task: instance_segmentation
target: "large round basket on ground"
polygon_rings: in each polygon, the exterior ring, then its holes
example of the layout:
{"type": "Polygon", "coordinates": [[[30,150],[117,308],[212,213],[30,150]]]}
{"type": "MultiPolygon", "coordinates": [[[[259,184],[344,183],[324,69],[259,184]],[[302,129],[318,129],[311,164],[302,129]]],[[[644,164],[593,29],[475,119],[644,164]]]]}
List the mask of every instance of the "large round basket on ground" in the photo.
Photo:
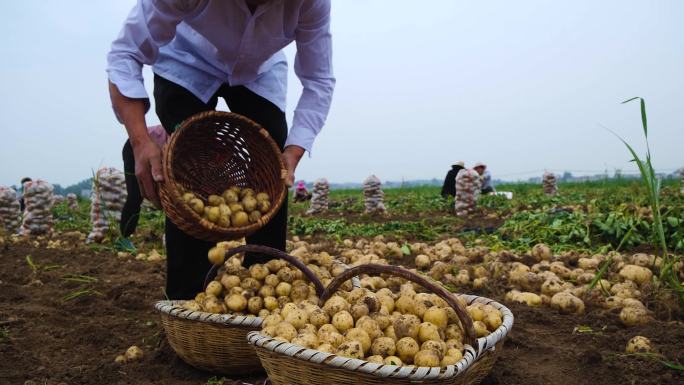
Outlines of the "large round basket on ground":
{"type": "MultiPolygon", "coordinates": [[[[155,303],[155,309],[160,312],[163,327],[171,347],[182,360],[194,367],[211,372],[228,375],[253,373],[264,371],[253,347],[245,341],[249,332],[260,330],[263,321],[261,317],[211,313],[184,309],[182,305],[184,301],[172,301],[166,300],[155,303]]],[[[256,253],[282,259],[302,271],[309,281],[315,284],[317,296],[322,295],[323,285],[312,271],[296,258],[278,250],[262,246],[247,245],[229,250],[226,254],[226,258],[239,253],[256,253]]],[[[353,287],[361,287],[358,278],[352,278],[353,287]]]]}
{"type": "Polygon", "coordinates": [[[465,353],[460,361],[445,368],[432,367],[399,366],[371,363],[364,360],[352,359],[279,341],[255,331],[248,334],[248,340],[255,348],[257,354],[273,385],[297,384],[302,385],[342,385],[351,384],[404,385],[420,383],[432,385],[443,384],[454,385],[477,384],[490,372],[503,346],[503,341],[513,325],[513,315],[508,308],[487,298],[468,295],[460,295],[469,304],[479,302],[493,306],[503,314],[503,324],[489,335],[481,338],[475,338],[472,321],[467,312],[459,302],[456,295],[416,274],[399,267],[368,264],[354,267],[341,274],[330,283],[320,298],[321,305],[331,296],[344,281],[358,274],[384,274],[397,275],[420,285],[443,298],[456,311],[464,330],[465,353]]]}
{"type": "Polygon", "coordinates": [[[255,232],[268,223],[282,205],[287,194],[285,183],[287,172],[279,147],[264,128],[247,118],[237,114],[218,111],[208,111],[192,116],[180,124],[165,146],[163,156],[163,172],[164,180],[159,187],[159,194],[164,211],[171,221],[183,231],[196,238],[214,242],[241,238],[255,232]],[[185,203],[182,196],[184,191],[192,192],[206,201],[210,194],[219,194],[233,186],[251,188],[256,191],[267,193],[271,200],[271,207],[258,221],[242,227],[222,227],[200,216],[185,203]]]}

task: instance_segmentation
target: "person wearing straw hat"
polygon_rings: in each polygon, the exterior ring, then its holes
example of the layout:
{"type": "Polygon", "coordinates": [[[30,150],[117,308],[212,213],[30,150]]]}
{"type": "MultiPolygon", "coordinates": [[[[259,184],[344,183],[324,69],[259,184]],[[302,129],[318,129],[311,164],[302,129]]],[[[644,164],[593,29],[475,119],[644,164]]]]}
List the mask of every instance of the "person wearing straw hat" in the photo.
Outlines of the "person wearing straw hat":
{"type": "Polygon", "coordinates": [[[491,181],[491,174],[487,170],[487,166],[481,162],[477,162],[473,168],[480,176],[481,182],[482,182],[481,186],[481,194],[484,195],[489,194],[495,192],[494,188],[491,181]]]}
{"type": "MultiPolygon", "coordinates": [[[[297,165],[305,152],[311,150],[315,137],[324,125],[330,106],[335,83],[332,68],[332,40],[330,30],[331,0],[139,0],[128,16],[118,37],[112,44],[107,60],[110,96],[115,114],[127,130],[134,153],[136,174],[143,196],[159,207],[155,183],[162,181],[161,150],[150,138],[146,131],[145,114],[150,105],[143,81],[142,65],[151,65],[154,76],[155,111],[166,131],[170,134],[184,119],[201,112],[215,109],[219,97],[223,98],[231,111],[246,116],[264,127],[281,148],[288,172],[287,185],[292,186],[297,165]],[[293,122],[289,134],[285,114],[288,65],[282,49],[293,42],[297,45],[294,70],[304,88],[294,113],[293,122]]],[[[204,277],[210,266],[206,256],[211,244],[189,237],[167,219],[166,224],[167,260],[167,294],[170,299],[192,298],[202,287],[204,277]]],[[[270,246],[281,250],[285,249],[287,218],[287,203],[265,227],[246,239],[248,243],[270,246]]]]}
{"type": "Polygon", "coordinates": [[[442,187],[441,192],[442,197],[446,198],[450,196],[455,197],[456,190],[455,189],[455,183],[458,172],[464,169],[464,161],[458,161],[452,165],[450,170],[448,171],[446,176],[442,187]]]}

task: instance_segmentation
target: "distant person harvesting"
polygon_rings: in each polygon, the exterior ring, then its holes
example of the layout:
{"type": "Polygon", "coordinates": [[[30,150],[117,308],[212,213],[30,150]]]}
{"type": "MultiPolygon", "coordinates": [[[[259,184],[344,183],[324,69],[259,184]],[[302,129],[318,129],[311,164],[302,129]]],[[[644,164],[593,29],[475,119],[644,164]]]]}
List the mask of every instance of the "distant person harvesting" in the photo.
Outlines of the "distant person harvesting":
{"type": "MultiPolygon", "coordinates": [[[[310,151],[316,136],[323,126],[330,107],[335,81],[332,71],[332,47],[330,29],[331,0],[139,0],[130,13],[119,36],[113,43],[108,58],[109,89],[114,110],[128,132],[135,159],[135,172],[143,196],[158,206],[159,200],[154,184],[162,180],[160,147],[149,138],[144,116],[149,104],[141,73],[143,64],[151,65],[154,73],[154,92],[156,113],[168,134],[185,119],[200,112],[215,109],[219,97],[223,98],[232,112],[244,115],[264,127],[281,148],[288,172],[288,186],[293,184],[296,167],[305,151],[310,151]],[[297,49],[294,69],[302,84],[303,91],[295,112],[289,136],[285,113],[288,65],[282,49],[294,41],[297,49]]],[[[210,266],[206,256],[212,244],[189,237],[167,219],[166,224],[167,264],[167,293],[170,299],[191,298],[202,289],[204,277],[210,266]]],[[[265,245],[285,250],[287,207],[285,203],[268,225],[247,239],[247,243],[265,245]]]]}
{"type": "Polygon", "coordinates": [[[480,176],[482,184],[481,190],[481,194],[485,195],[490,193],[495,192],[492,183],[491,178],[491,174],[487,171],[487,167],[483,162],[478,162],[473,168],[480,176]]]}
{"type": "Polygon", "coordinates": [[[456,192],[455,181],[456,183],[456,177],[459,171],[464,169],[464,161],[458,161],[452,165],[450,170],[448,171],[446,176],[442,187],[441,192],[442,197],[446,198],[449,196],[454,197],[456,192]]]}

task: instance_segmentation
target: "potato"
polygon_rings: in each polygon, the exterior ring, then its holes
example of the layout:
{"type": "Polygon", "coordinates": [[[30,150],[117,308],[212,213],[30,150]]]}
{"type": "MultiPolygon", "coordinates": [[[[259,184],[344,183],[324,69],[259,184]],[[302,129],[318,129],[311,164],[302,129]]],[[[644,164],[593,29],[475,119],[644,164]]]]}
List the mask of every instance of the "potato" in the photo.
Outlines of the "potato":
{"type": "Polygon", "coordinates": [[[304,310],[298,309],[294,309],[285,315],[285,322],[289,323],[297,329],[299,329],[306,324],[308,320],[308,316],[304,310]]]}
{"type": "Polygon", "coordinates": [[[389,325],[383,332],[384,336],[391,338],[392,340],[396,342],[399,338],[396,336],[393,325],[389,325]]]}
{"type": "Polygon", "coordinates": [[[255,191],[251,188],[245,188],[241,190],[240,189],[239,195],[240,199],[244,199],[246,197],[253,197],[256,195],[255,191]]]}
{"type": "Polygon", "coordinates": [[[220,247],[214,247],[209,250],[208,255],[208,259],[211,264],[216,265],[220,265],[224,263],[224,261],[226,250],[220,247]]]}
{"type": "Polygon", "coordinates": [[[259,290],[258,294],[263,298],[276,296],[275,295],[275,290],[272,286],[268,285],[263,285],[259,290]]]}
{"type": "Polygon", "coordinates": [[[415,306],[415,302],[413,297],[408,295],[401,295],[395,302],[395,309],[404,314],[413,313],[414,308],[415,306]]]}
{"type": "Polygon", "coordinates": [[[193,300],[191,301],[184,301],[181,306],[182,307],[187,310],[194,311],[201,311],[201,306],[197,301],[193,300]]]}
{"type": "Polygon", "coordinates": [[[296,337],[292,339],[291,343],[301,346],[305,348],[314,349],[318,347],[318,339],[315,334],[307,333],[299,333],[296,337]]]}
{"type": "Polygon", "coordinates": [[[484,337],[490,334],[485,324],[481,321],[474,321],[473,325],[476,333],[477,338],[478,337],[484,337]]]}
{"type": "Polygon", "coordinates": [[[284,296],[289,296],[290,294],[292,289],[292,285],[286,282],[281,282],[276,286],[275,291],[278,297],[284,296]]]}
{"type": "Polygon", "coordinates": [[[262,318],[263,318],[270,315],[272,313],[267,309],[263,309],[263,308],[259,311],[258,316],[262,318]]]}
{"type": "Polygon", "coordinates": [[[262,324],[263,327],[276,327],[279,323],[283,321],[283,319],[280,315],[276,314],[271,314],[263,319],[262,324]]]}
{"type": "Polygon", "coordinates": [[[420,351],[417,341],[410,337],[405,337],[396,342],[396,348],[397,354],[401,361],[405,363],[413,363],[413,359],[415,355],[420,351]]]}
{"type": "Polygon", "coordinates": [[[137,346],[133,345],[127,349],[124,355],[126,361],[137,361],[142,360],[143,356],[144,358],[144,353],[142,349],[137,346]]]}
{"type": "Polygon", "coordinates": [[[417,268],[421,269],[425,269],[426,268],[431,264],[431,260],[430,259],[427,255],[421,254],[417,256],[416,255],[415,261],[414,261],[417,268]]]}
{"type": "Polygon", "coordinates": [[[319,328],[323,325],[329,323],[330,319],[330,318],[326,312],[321,309],[316,309],[309,314],[309,322],[318,328],[319,328]]]}
{"type": "Polygon", "coordinates": [[[222,204],[225,204],[225,202],[223,198],[217,195],[209,195],[209,197],[207,199],[208,204],[211,206],[218,206],[222,204]]]}
{"type": "Polygon", "coordinates": [[[204,204],[201,199],[196,198],[189,200],[188,204],[192,210],[196,213],[201,216],[204,214],[204,204]]]}
{"type": "Polygon", "coordinates": [[[310,294],[310,289],[307,283],[300,282],[300,283],[293,285],[290,293],[290,297],[296,304],[308,298],[310,294]]]}
{"type": "Polygon", "coordinates": [[[428,341],[423,342],[420,348],[422,350],[434,350],[437,354],[440,360],[445,356],[447,349],[445,341],[428,340],[428,341]]]}
{"type": "Polygon", "coordinates": [[[232,190],[225,190],[222,195],[222,197],[225,203],[229,205],[235,203],[237,203],[239,199],[237,194],[232,190]]]}
{"type": "Polygon", "coordinates": [[[320,329],[317,334],[319,342],[329,344],[335,348],[344,342],[344,337],[340,333],[336,331],[332,332],[323,332],[322,333],[320,329]]]}
{"type": "Polygon", "coordinates": [[[243,289],[248,290],[255,292],[259,290],[261,287],[261,283],[257,280],[251,277],[247,277],[243,279],[242,278],[240,285],[243,289]]]}
{"type": "Polygon", "coordinates": [[[371,338],[368,333],[364,330],[360,328],[351,328],[346,332],[345,337],[345,341],[358,341],[362,346],[364,354],[368,352],[371,347],[371,338]]]}
{"type": "Polygon", "coordinates": [[[269,212],[271,208],[271,204],[270,201],[266,200],[257,200],[257,207],[256,205],[257,210],[261,213],[267,213],[269,212]]]}
{"type": "Polygon", "coordinates": [[[310,333],[316,335],[317,335],[317,329],[314,325],[310,324],[306,324],[301,328],[299,329],[299,333],[310,333]]]}
{"type": "Polygon", "coordinates": [[[585,309],[584,302],[580,299],[568,292],[561,292],[554,295],[551,299],[551,307],[557,310],[562,314],[583,314],[585,309]]]}
{"type": "Polygon", "coordinates": [[[272,311],[278,308],[279,304],[276,298],[271,296],[272,297],[265,297],[264,300],[264,307],[269,310],[272,311]]]}
{"type": "Polygon", "coordinates": [[[225,298],[225,303],[229,310],[236,312],[241,312],[245,310],[247,306],[247,301],[245,297],[239,294],[233,294],[225,298]]]}
{"type": "Polygon", "coordinates": [[[206,295],[212,295],[216,297],[218,297],[221,293],[223,288],[220,282],[214,281],[210,281],[205,290],[206,295]]]}
{"type": "Polygon", "coordinates": [[[227,204],[223,203],[218,206],[219,210],[220,216],[225,217],[230,217],[230,216],[232,213],[229,206],[227,204]]]}
{"type": "Polygon", "coordinates": [[[290,302],[286,304],[282,307],[281,314],[283,317],[287,317],[287,316],[291,311],[299,309],[296,304],[290,302]]]}
{"type": "Polygon", "coordinates": [[[233,226],[238,227],[243,227],[248,225],[249,223],[249,219],[248,214],[242,211],[238,211],[232,210],[234,211],[232,215],[231,216],[231,222],[233,226]]]}
{"type": "Polygon", "coordinates": [[[367,332],[371,337],[373,339],[383,336],[383,333],[378,322],[369,316],[364,316],[360,318],[355,323],[356,327],[361,328],[367,332]]]}
{"type": "Polygon", "coordinates": [[[250,212],[249,213],[248,217],[249,223],[257,223],[261,219],[262,215],[261,211],[255,210],[250,212]]]}
{"type": "Polygon", "coordinates": [[[256,200],[259,201],[270,201],[270,197],[267,193],[263,192],[259,192],[261,193],[256,194],[256,200]]]}
{"type": "Polygon", "coordinates": [[[452,365],[454,365],[460,361],[462,357],[460,358],[456,356],[449,356],[445,355],[440,362],[440,366],[443,368],[452,365]]]}
{"type": "Polygon", "coordinates": [[[291,283],[295,280],[296,276],[295,271],[286,266],[285,266],[280,269],[279,269],[277,273],[277,277],[283,282],[291,283]]]}
{"type": "Polygon", "coordinates": [[[488,312],[485,317],[484,321],[483,321],[487,327],[488,330],[493,332],[497,329],[502,325],[502,317],[500,313],[496,312],[488,312]]]}
{"type": "Polygon", "coordinates": [[[401,339],[405,337],[409,337],[413,339],[417,339],[420,328],[421,323],[419,318],[412,314],[403,314],[397,317],[393,323],[393,329],[395,334],[398,339],[401,339]]]}
{"type": "Polygon", "coordinates": [[[429,340],[433,340],[438,341],[442,339],[439,332],[439,328],[435,325],[429,322],[424,322],[420,324],[418,335],[418,341],[422,343],[429,340]]]}
{"type": "Polygon", "coordinates": [[[247,213],[250,213],[257,209],[257,200],[252,196],[247,196],[241,200],[241,203],[244,209],[247,213]]]}
{"type": "Polygon", "coordinates": [[[339,332],[343,333],[350,329],[354,327],[354,319],[348,311],[343,310],[333,315],[332,320],[332,324],[339,332]]]}
{"type": "Polygon", "coordinates": [[[414,365],[421,367],[436,367],[440,366],[440,360],[436,352],[432,350],[420,350],[414,357],[414,365]]]}
{"type": "Polygon", "coordinates": [[[374,356],[367,357],[365,360],[370,363],[380,364],[384,364],[384,361],[382,356],[378,355],[372,355],[374,356]]]}
{"type": "Polygon", "coordinates": [[[651,270],[645,267],[634,265],[626,265],[620,270],[619,275],[625,279],[632,281],[640,285],[651,281],[653,274],[651,270]]]}
{"type": "Polygon", "coordinates": [[[651,342],[648,338],[641,336],[636,336],[631,338],[626,345],[626,350],[625,348],[626,353],[656,353],[656,352],[651,342]]]}
{"type": "Polygon", "coordinates": [[[389,356],[384,359],[384,364],[386,365],[390,365],[401,366],[404,364],[403,363],[399,357],[393,356],[389,356]]]}
{"type": "Polygon", "coordinates": [[[217,221],[216,223],[218,226],[226,228],[231,227],[230,216],[220,216],[217,221]]]}
{"type": "Polygon", "coordinates": [[[328,353],[334,353],[334,349],[335,349],[332,345],[328,343],[323,343],[325,344],[321,344],[315,349],[321,352],[328,353]]]}
{"type": "Polygon", "coordinates": [[[268,327],[263,327],[260,333],[266,335],[270,337],[275,337],[275,326],[266,326],[268,327]]]}
{"type": "Polygon", "coordinates": [[[619,316],[621,321],[624,325],[629,327],[634,326],[643,325],[649,323],[652,319],[649,314],[647,309],[644,307],[635,307],[624,307],[621,311],[619,316]]]}
{"type": "Polygon", "coordinates": [[[429,322],[435,325],[440,329],[444,329],[447,327],[448,319],[447,313],[445,309],[436,306],[432,306],[426,311],[423,316],[423,322],[429,322]]]}
{"type": "Polygon", "coordinates": [[[347,341],[339,345],[335,352],[337,355],[349,358],[362,359],[364,358],[363,348],[360,342],[352,340],[353,341],[347,341]]]}
{"type": "Polygon", "coordinates": [[[189,203],[191,200],[196,198],[195,194],[190,192],[187,192],[182,195],[182,198],[185,203],[189,203]]]}
{"type": "MultiPolygon", "coordinates": [[[[273,274],[270,274],[265,277],[264,282],[267,285],[271,286],[275,288],[280,282],[280,280],[277,275],[273,274]]],[[[268,263],[264,266],[268,268],[268,263]]],[[[270,272],[270,267],[269,270],[270,272]]]]}
{"type": "Polygon", "coordinates": [[[204,302],[203,307],[204,311],[212,313],[224,313],[226,308],[222,305],[224,304],[219,303],[217,299],[213,298],[204,302]]]}
{"type": "Polygon", "coordinates": [[[354,319],[358,319],[364,316],[368,316],[369,312],[369,311],[368,307],[364,304],[358,304],[358,303],[351,306],[350,311],[351,314],[354,319]]]}
{"type": "Polygon", "coordinates": [[[331,297],[331,298],[327,300],[322,309],[332,318],[336,313],[343,311],[349,310],[350,306],[348,302],[343,298],[339,296],[335,295],[331,297]]]}
{"type": "Polygon", "coordinates": [[[373,355],[379,355],[385,357],[394,355],[396,351],[396,347],[395,342],[392,338],[388,337],[379,337],[373,341],[370,350],[373,355]]]}
{"type": "Polygon", "coordinates": [[[532,248],[531,253],[531,255],[537,259],[537,261],[547,260],[551,260],[552,254],[551,249],[546,245],[542,243],[538,244],[537,244],[532,248]]]}
{"type": "Polygon", "coordinates": [[[474,321],[481,321],[485,318],[485,313],[483,309],[477,303],[466,307],[466,309],[469,315],[472,319],[474,321]]]}
{"type": "Polygon", "coordinates": [[[385,330],[385,329],[393,324],[393,321],[387,313],[383,311],[379,312],[377,312],[370,315],[370,316],[378,325],[380,329],[385,330]]]}
{"type": "Polygon", "coordinates": [[[254,296],[249,299],[247,303],[247,308],[249,312],[250,313],[256,315],[260,314],[259,313],[263,308],[263,298],[258,296],[254,296]]]}
{"type": "Polygon", "coordinates": [[[289,323],[285,321],[281,321],[283,322],[278,323],[276,327],[276,336],[286,339],[289,342],[297,336],[297,332],[294,326],[289,323]]]}

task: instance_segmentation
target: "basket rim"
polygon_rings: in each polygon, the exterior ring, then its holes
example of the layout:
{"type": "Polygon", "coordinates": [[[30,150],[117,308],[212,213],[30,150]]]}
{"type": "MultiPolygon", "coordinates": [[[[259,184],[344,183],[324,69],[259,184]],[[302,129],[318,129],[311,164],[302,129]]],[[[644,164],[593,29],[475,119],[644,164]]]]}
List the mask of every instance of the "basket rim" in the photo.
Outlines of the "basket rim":
{"type": "Polygon", "coordinates": [[[465,372],[486,353],[495,351],[496,345],[503,341],[512,328],[514,321],[513,313],[504,305],[485,297],[465,294],[454,294],[455,296],[464,298],[468,304],[477,303],[489,304],[503,313],[503,322],[496,330],[487,336],[478,338],[476,347],[465,345],[465,352],[462,359],[454,365],[450,365],[443,369],[439,367],[427,367],[401,366],[371,363],[365,360],[353,359],[302,347],[291,343],[281,342],[271,337],[262,334],[258,331],[252,331],[247,336],[248,343],[278,354],[282,354],[296,360],[302,360],[325,365],[336,368],[357,371],[379,377],[388,377],[415,380],[446,379],[455,377],[465,372]]]}
{"type": "MultiPolygon", "coordinates": [[[[288,189],[285,184],[288,173],[280,148],[267,131],[260,125],[254,121],[240,114],[223,111],[210,110],[198,113],[184,120],[169,137],[163,148],[162,161],[162,169],[164,180],[158,185],[172,202],[182,202],[175,207],[186,217],[190,217],[206,231],[222,239],[232,239],[254,233],[260,229],[274,217],[286,199],[288,189]],[[171,168],[175,145],[178,139],[194,122],[212,117],[224,118],[241,121],[247,125],[255,128],[271,148],[276,156],[280,173],[279,179],[282,187],[277,197],[274,197],[270,210],[262,215],[257,222],[240,227],[222,227],[203,218],[188,206],[182,199],[179,188],[179,184],[171,168]]],[[[166,203],[162,199],[162,204],[166,203]]]]}

